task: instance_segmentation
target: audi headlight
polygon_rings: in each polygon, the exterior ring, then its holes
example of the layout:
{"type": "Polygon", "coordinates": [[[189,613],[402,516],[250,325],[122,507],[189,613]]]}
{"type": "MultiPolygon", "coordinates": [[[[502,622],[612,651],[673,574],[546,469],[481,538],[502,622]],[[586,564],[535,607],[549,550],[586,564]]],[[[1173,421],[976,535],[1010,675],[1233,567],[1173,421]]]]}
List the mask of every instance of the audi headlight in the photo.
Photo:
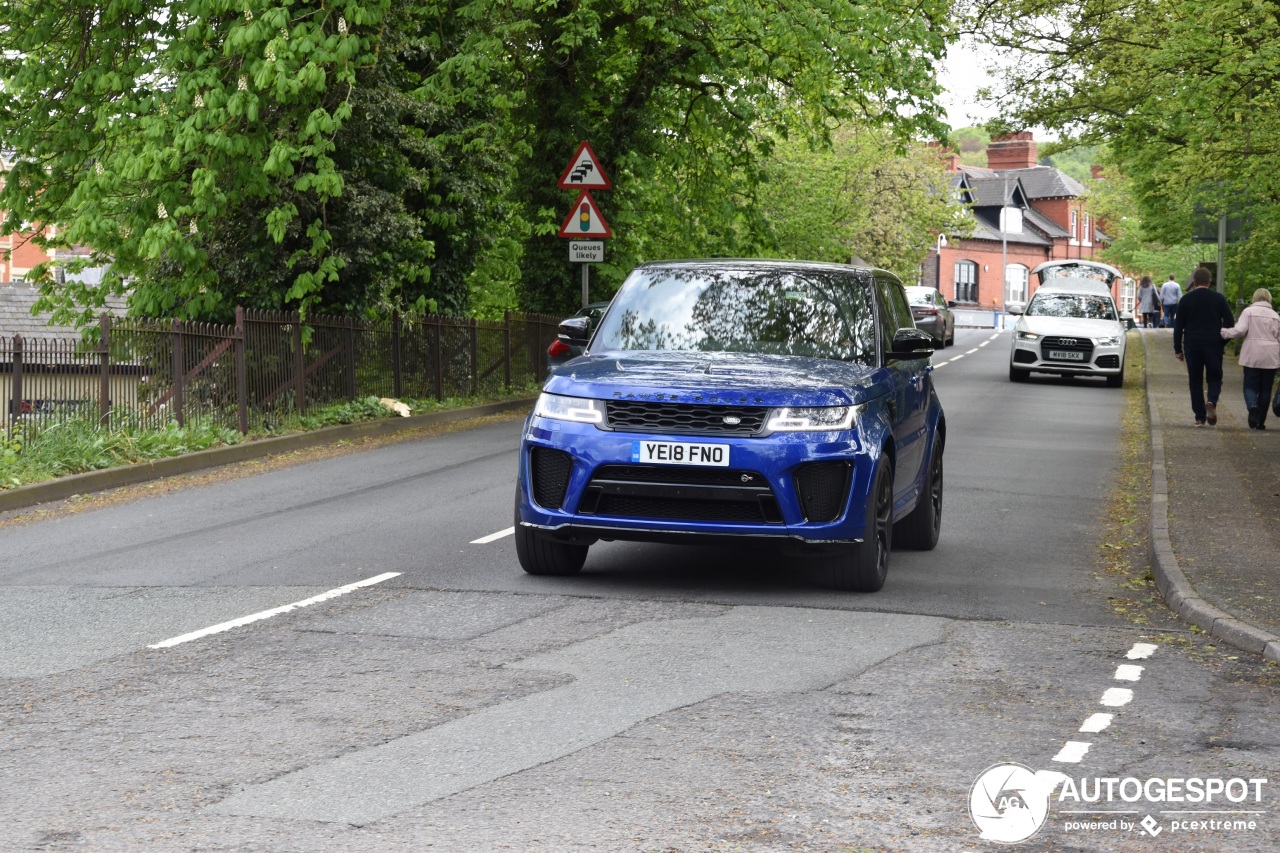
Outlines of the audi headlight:
{"type": "Polygon", "coordinates": [[[1121,340],[1121,336],[1116,336],[1097,338],[1095,340],[1096,345],[1101,346],[1118,346],[1121,340]]]}
{"type": "Polygon", "coordinates": [[[536,416],[557,420],[597,424],[603,423],[605,411],[604,403],[598,400],[542,393],[539,397],[534,410],[536,416]]]}
{"type": "Polygon", "coordinates": [[[1023,340],[1034,341],[1039,339],[1040,335],[1033,333],[1024,331],[1020,331],[1016,333],[1019,340],[1023,340]]]}
{"type": "Polygon", "coordinates": [[[848,430],[856,424],[858,407],[850,406],[836,407],[783,407],[772,410],[766,426],[766,430],[776,432],[835,431],[848,430]]]}

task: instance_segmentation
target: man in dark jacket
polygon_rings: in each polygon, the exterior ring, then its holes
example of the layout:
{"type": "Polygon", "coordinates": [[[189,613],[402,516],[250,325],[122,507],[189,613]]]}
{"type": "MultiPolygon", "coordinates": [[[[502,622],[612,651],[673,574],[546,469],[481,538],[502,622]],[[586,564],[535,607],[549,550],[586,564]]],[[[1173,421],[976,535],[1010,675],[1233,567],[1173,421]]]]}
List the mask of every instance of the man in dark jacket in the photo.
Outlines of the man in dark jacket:
{"type": "Polygon", "coordinates": [[[1174,349],[1177,359],[1185,361],[1188,372],[1191,400],[1196,426],[1213,425],[1217,422],[1216,405],[1220,395],[1223,375],[1223,352],[1225,344],[1220,333],[1220,329],[1234,327],[1234,317],[1224,296],[1210,288],[1211,277],[1208,269],[1201,267],[1194,271],[1190,289],[1179,301],[1175,316],[1174,335],[1174,349]],[[1205,392],[1206,375],[1208,388],[1207,402],[1205,392]]]}

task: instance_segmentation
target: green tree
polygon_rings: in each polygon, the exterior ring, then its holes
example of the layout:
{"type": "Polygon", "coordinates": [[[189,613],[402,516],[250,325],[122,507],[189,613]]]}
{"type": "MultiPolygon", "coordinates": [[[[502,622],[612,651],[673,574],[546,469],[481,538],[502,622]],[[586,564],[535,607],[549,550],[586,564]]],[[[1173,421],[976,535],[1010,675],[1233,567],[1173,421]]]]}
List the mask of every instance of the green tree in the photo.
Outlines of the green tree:
{"type": "Polygon", "coordinates": [[[917,131],[935,136],[941,131],[934,71],[946,44],[949,5],[936,0],[914,3],[892,0],[872,6],[851,6],[844,0],[739,0],[691,5],[673,0],[581,0],[532,4],[487,0],[475,8],[493,27],[477,34],[471,54],[491,55],[492,39],[501,44],[513,63],[514,139],[524,156],[513,190],[532,229],[524,247],[520,291],[523,303],[532,310],[565,311],[575,304],[578,290],[561,241],[554,236],[573,198],[554,186],[560,169],[582,139],[589,139],[619,188],[596,198],[619,237],[610,243],[611,264],[601,270],[607,283],[637,261],[673,255],[738,253],[765,244],[756,194],[763,162],[776,138],[823,138],[832,121],[855,113],[867,122],[894,126],[903,137],[917,131]]]}
{"type": "MultiPolygon", "coordinates": [[[[325,215],[328,203],[342,193],[343,179],[334,160],[335,137],[352,115],[352,97],[359,69],[373,62],[389,0],[269,5],[259,0],[191,0],[183,5],[143,0],[92,4],[57,0],[0,5],[0,147],[17,153],[0,198],[8,213],[3,229],[12,233],[28,222],[59,226],[54,246],[88,245],[113,264],[107,287],[119,290],[124,279],[133,279],[135,308],[153,315],[205,316],[218,311],[220,297],[217,268],[209,262],[211,246],[238,247],[222,233],[226,221],[237,215],[291,249],[284,261],[290,273],[283,301],[307,309],[342,268],[325,215]]],[[[45,289],[48,300],[64,317],[76,303],[94,305],[102,296],[88,289],[45,289]]]]}
{"type": "Polygon", "coordinates": [[[1254,224],[1251,240],[1238,248],[1238,263],[1228,265],[1228,282],[1248,257],[1251,273],[1276,277],[1274,246],[1280,236],[1280,114],[1276,107],[1280,81],[1280,22],[1271,6],[1246,0],[1153,0],[1138,7],[1120,0],[1004,0],[988,6],[978,22],[995,45],[1022,51],[1025,61],[1009,66],[1004,84],[1008,124],[1050,128],[1077,142],[1108,145],[1119,168],[1128,176],[1146,237],[1170,245],[1188,245],[1197,206],[1213,217],[1228,211],[1248,214],[1254,224]]]}
{"type": "Polygon", "coordinates": [[[968,217],[949,189],[949,178],[935,150],[919,145],[898,154],[886,132],[850,124],[835,131],[829,148],[814,152],[805,142],[780,142],[766,166],[760,194],[773,241],[768,254],[785,257],[844,262],[859,259],[894,272],[910,284],[917,280],[920,263],[933,245],[937,233],[953,233],[967,227],[968,217]]]}

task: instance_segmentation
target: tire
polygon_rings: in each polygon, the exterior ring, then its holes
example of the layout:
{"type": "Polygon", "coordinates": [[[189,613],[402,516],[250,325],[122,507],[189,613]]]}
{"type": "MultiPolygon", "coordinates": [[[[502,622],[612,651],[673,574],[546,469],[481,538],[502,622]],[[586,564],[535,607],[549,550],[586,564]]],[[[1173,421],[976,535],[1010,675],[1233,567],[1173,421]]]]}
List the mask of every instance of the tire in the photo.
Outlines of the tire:
{"type": "Polygon", "coordinates": [[[1124,372],[1122,367],[1121,373],[1114,375],[1110,375],[1106,377],[1107,386],[1114,388],[1122,387],[1124,382],[1124,372]]]}
{"type": "Polygon", "coordinates": [[[1028,380],[1030,374],[1030,370],[1021,369],[1014,367],[1011,363],[1009,370],[1009,378],[1011,382],[1024,382],[1028,380]]]}
{"type": "Polygon", "coordinates": [[[943,482],[943,446],[939,437],[935,435],[930,453],[924,490],[912,512],[894,525],[894,542],[902,548],[925,551],[933,550],[939,539],[942,514],[943,482]]]}
{"type": "Polygon", "coordinates": [[[829,579],[831,588],[845,591],[874,592],[882,588],[886,580],[888,560],[892,545],[892,501],[893,485],[892,470],[886,457],[877,470],[865,511],[866,529],[862,542],[850,543],[828,558],[829,579]]]}
{"type": "Polygon", "coordinates": [[[521,566],[527,574],[542,576],[566,576],[578,574],[583,567],[588,551],[588,546],[562,542],[531,528],[522,526],[517,508],[514,534],[517,556],[521,566]]]}
{"type": "Polygon", "coordinates": [[[955,344],[955,330],[953,326],[949,337],[945,339],[944,343],[944,347],[951,346],[955,344]]]}

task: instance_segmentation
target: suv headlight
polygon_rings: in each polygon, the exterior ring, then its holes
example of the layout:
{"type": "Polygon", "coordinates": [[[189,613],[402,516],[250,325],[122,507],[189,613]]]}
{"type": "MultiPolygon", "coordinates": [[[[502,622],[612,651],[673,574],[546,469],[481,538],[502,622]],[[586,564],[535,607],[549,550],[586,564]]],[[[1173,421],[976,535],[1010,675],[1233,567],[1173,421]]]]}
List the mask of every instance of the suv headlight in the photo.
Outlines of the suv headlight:
{"type": "Polygon", "coordinates": [[[583,423],[599,424],[604,422],[605,407],[602,401],[591,399],[542,393],[539,397],[534,409],[534,415],[545,418],[583,423]]]}
{"type": "Polygon", "coordinates": [[[1121,336],[1117,335],[1116,336],[1096,338],[1094,343],[1099,346],[1118,346],[1121,340],[1121,336]]]}
{"type": "Polygon", "coordinates": [[[830,431],[848,430],[856,424],[858,407],[849,406],[837,407],[783,407],[772,410],[766,425],[766,430],[774,432],[830,431]]]}
{"type": "Polygon", "coordinates": [[[1024,340],[1033,341],[1038,340],[1040,336],[1035,333],[1023,331],[1018,331],[1017,336],[1019,340],[1024,340]]]}

